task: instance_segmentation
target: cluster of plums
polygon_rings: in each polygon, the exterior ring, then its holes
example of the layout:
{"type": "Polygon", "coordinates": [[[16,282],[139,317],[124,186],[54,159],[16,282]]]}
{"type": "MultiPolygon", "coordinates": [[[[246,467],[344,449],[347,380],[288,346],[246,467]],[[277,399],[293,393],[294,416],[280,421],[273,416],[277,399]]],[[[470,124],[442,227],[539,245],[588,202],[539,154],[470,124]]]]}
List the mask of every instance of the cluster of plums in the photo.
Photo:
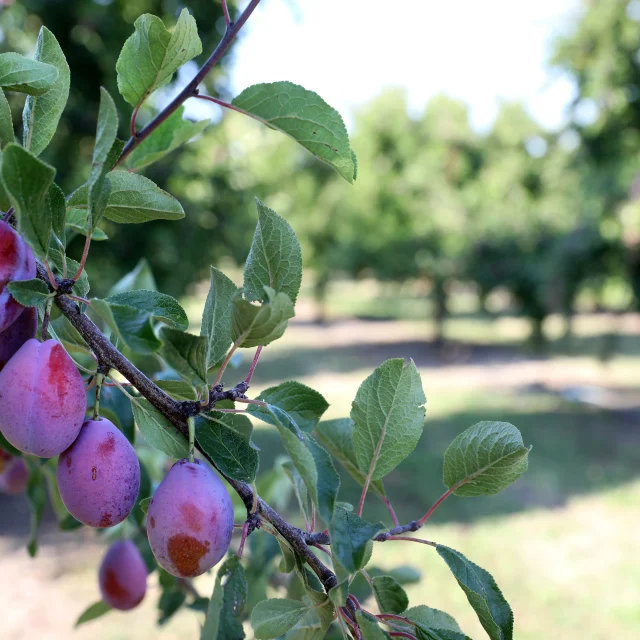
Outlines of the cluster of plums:
{"type": "MultiPolygon", "coordinates": [[[[133,447],[118,428],[104,417],[85,421],[86,401],[85,384],[74,363],[62,346],[55,340],[36,340],[37,316],[34,309],[21,307],[6,290],[7,282],[34,278],[36,274],[34,254],[18,233],[6,223],[0,221],[0,431],[9,443],[22,452],[42,458],[58,456],[57,481],[61,497],[70,514],[87,526],[99,528],[112,527],[126,519],[136,502],[140,486],[140,465],[133,447]]],[[[229,494],[219,477],[207,466],[199,461],[181,460],[175,463],[157,489],[149,505],[147,517],[147,533],[151,549],[159,564],[174,576],[185,578],[198,576],[214,566],[226,554],[233,530],[233,508],[229,494]]],[[[131,609],[143,599],[146,588],[146,566],[136,546],[129,541],[120,541],[110,547],[103,560],[99,574],[99,583],[104,600],[114,608],[131,609]]],[[[23,461],[3,453],[0,459],[0,488],[15,493],[24,490],[28,474],[23,461]]]]}

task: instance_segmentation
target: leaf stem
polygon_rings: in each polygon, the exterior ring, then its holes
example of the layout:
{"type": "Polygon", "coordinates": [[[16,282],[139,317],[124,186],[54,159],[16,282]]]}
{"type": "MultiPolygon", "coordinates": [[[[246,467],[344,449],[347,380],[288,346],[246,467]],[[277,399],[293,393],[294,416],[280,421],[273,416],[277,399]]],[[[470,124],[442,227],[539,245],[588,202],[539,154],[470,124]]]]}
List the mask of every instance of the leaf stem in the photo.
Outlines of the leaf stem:
{"type": "Polygon", "coordinates": [[[382,499],[392,519],[392,521],[395,527],[399,526],[399,521],[391,503],[387,497],[382,495],[382,499]]]}
{"type": "Polygon", "coordinates": [[[414,622],[405,617],[399,615],[393,614],[388,614],[383,613],[375,615],[377,616],[375,617],[384,622],[388,620],[397,621],[412,626],[416,626],[414,622]]]}
{"type": "Polygon", "coordinates": [[[253,376],[254,372],[259,360],[263,347],[264,346],[258,346],[251,366],[249,370],[248,374],[245,380],[247,387],[249,386],[253,376]]]}
{"type": "Polygon", "coordinates": [[[223,37],[209,58],[198,71],[193,78],[177,96],[150,122],[134,137],[132,136],[126,144],[116,165],[120,164],[134,149],[173,114],[187,99],[195,94],[199,85],[215,65],[219,62],[238,33],[261,0],[251,0],[236,22],[230,22],[223,37]]]}
{"type": "Polygon", "coordinates": [[[248,536],[249,531],[250,521],[248,520],[244,523],[242,531],[242,535],[238,549],[237,556],[240,560],[242,558],[245,542],[248,536]]]}
{"type": "Polygon", "coordinates": [[[104,374],[99,372],[95,377],[96,390],[95,395],[95,401],[93,411],[93,419],[94,421],[99,419],[99,412],[100,400],[102,384],[104,380],[104,374]]]}
{"type": "Polygon", "coordinates": [[[192,462],[194,461],[195,433],[195,417],[192,416],[187,419],[189,439],[189,461],[192,462]]]}
{"type": "Polygon", "coordinates": [[[72,279],[76,282],[82,274],[85,266],[88,255],[91,242],[91,237],[92,233],[90,228],[87,229],[87,234],[79,267],[76,273],[72,279]]]}
{"type": "Polygon", "coordinates": [[[410,541],[424,544],[435,547],[437,546],[437,543],[430,541],[412,537],[402,536],[388,536],[387,540],[410,541]]]}
{"type": "Polygon", "coordinates": [[[11,220],[15,212],[15,210],[13,206],[11,206],[4,215],[3,221],[8,224],[11,220]]]}
{"type": "Polygon", "coordinates": [[[447,490],[429,509],[421,519],[417,521],[419,526],[422,526],[431,516],[443,501],[450,495],[454,492],[458,485],[454,485],[451,489],[447,490]]]}
{"type": "Polygon", "coordinates": [[[230,24],[230,17],[228,8],[227,4],[227,0],[221,0],[222,7],[226,26],[228,28],[230,24]]]}
{"type": "Polygon", "coordinates": [[[47,299],[44,313],[43,318],[41,330],[41,341],[46,341],[48,338],[48,328],[50,317],[50,315],[54,299],[55,298],[51,297],[47,299]]]}
{"type": "Polygon", "coordinates": [[[397,631],[388,632],[391,637],[400,637],[407,638],[410,640],[417,640],[416,636],[412,634],[405,632],[397,631]]]}
{"type": "Polygon", "coordinates": [[[238,343],[234,343],[231,347],[222,363],[212,386],[214,388],[219,385],[222,379],[224,373],[233,355],[238,347],[238,343]]]}

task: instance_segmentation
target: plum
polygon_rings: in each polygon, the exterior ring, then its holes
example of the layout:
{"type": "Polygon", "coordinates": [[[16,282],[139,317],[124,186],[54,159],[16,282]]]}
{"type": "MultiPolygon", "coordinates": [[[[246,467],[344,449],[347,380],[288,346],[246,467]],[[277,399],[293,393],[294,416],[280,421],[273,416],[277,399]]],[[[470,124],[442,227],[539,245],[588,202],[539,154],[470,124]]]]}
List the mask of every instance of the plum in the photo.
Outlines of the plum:
{"type": "Polygon", "coordinates": [[[147,569],[141,554],[133,542],[126,540],[120,540],[111,545],[103,558],[99,571],[99,586],[103,600],[115,609],[124,610],[130,610],[137,606],[144,598],[147,586],[147,569]]]}
{"type": "Polygon", "coordinates": [[[147,533],[152,551],[159,564],[172,575],[183,578],[198,576],[214,566],[225,554],[230,544],[234,523],[232,502],[227,490],[218,476],[197,459],[191,462],[185,459],[175,463],[159,486],[150,503],[147,515],[147,533]]]}
{"type": "Polygon", "coordinates": [[[28,470],[22,458],[15,457],[6,462],[3,470],[0,474],[0,491],[12,495],[18,495],[24,493],[28,479],[28,470]]]}
{"type": "Polygon", "coordinates": [[[6,288],[7,283],[16,280],[28,280],[36,277],[36,266],[34,254],[29,246],[17,232],[7,223],[0,221],[0,332],[3,331],[15,321],[25,308],[15,301],[6,288]]]}
{"type": "Polygon", "coordinates": [[[87,526],[104,528],[114,526],[124,520],[130,513],[136,501],[140,486],[140,465],[133,447],[118,428],[110,420],[103,419],[85,421],[75,442],[59,456],[57,468],[57,481],[61,497],[69,512],[78,520],[87,526]]]}
{"type": "Polygon", "coordinates": [[[38,324],[38,319],[36,307],[31,307],[24,310],[12,324],[0,333],[0,372],[5,365],[27,340],[35,338],[38,324]]]}
{"type": "Polygon", "coordinates": [[[86,411],[86,396],[83,381],[74,363],[61,345],[53,339],[41,343],[31,338],[16,352],[0,373],[0,430],[8,441],[20,451],[44,458],[52,457],[59,454],[70,446],[76,438],[82,425],[86,411]]]}

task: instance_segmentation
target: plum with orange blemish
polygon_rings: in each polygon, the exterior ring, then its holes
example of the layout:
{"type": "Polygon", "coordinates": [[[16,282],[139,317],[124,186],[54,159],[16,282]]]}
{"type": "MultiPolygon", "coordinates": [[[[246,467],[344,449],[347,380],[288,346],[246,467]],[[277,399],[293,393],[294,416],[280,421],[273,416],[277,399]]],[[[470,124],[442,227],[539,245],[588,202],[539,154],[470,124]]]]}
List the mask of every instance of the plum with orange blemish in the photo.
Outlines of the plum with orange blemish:
{"type": "Polygon", "coordinates": [[[59,456],[57,470],[57,480],[61,497],[69,512],[78,520],[88,526],[105,528],[113,526],[123,521],[129,514],[134,506],[140,487],[140,465],[133,447],[119,429],[109,420],[103,418],[85,422],[75,442],[59,456]]]}
{"type": "Polygon", "coordinates": [[[218,476],[198,459],[191,462],[185,459],[175,463],[159,486],[149,505],[147,516],[148,522],[147,533],[152,551],[160,566],[176,577],[186,578],[200,575],[218,563],[225,554],[229,546],[233,530],[233,507],[228,491],[218,476]]]}
{"type": "Polygon", "coordinates": [[[56,340],[48,340],[41,343],[33,338],[25,342],[0,372],[0,430],[8,441],[20,451],[44,458],[49,458],[59,454],[70,446],[76,438],[82,425],[86,411],[86,397],[84,383],[74,363],[62,346],[56,340]]]}
{"type": "Polygon", "coordinates": [[[24,310],[14,322],[10,326],[0,333],[0,372],[11,358],[22,346],[27,340],[35,338],[38,324],[38,319],[36,307],[31,307],[24,310]]]}
{"type": "Polygon", "coordinates": [[[0,333],[12,325],[25,308],[13,299],[6,287],[9,282],[17,280],[28,280],[36,277],[36,266],[34,254],[29,246],[17,232],[7,223],[0,221],[0,333]]]}
{"type": "Polygon", "coordinates": [[[121,540],[116,542],[109,547],[102,561],[99,571],[99,585],[103,600],[112,607],[119,610],[130,610],[137,606],[144,598],[147,586],[147,569],[141,554],[132,541],[121,540]]]}

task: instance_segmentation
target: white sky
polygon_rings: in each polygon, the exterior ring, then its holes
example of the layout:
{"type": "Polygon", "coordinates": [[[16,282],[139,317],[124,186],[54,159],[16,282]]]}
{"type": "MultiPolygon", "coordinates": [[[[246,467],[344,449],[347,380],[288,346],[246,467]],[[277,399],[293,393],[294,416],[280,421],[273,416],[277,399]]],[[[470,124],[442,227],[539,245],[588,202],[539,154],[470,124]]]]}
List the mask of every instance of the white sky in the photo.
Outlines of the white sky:
{"type": "Polygon", "coordinates": [[[578,14],[581,0],[263,0],[243,29],[243,38],[236,48],[231,77],[233,91],[237,93],[251,84],[281,80],[293,81],[315,91],[341,112],[349,126],[355,108],[374,97],[386,86],[400,86],[407,90],[411,108],[419,112],[431,96],[442,93],[464,100],[470,105],[473,125],[483,129],[491,124],[501,99],[523,100],[531,113],[542,125],[551,128],[562,126],[566,107],[574,95],[574,88],[567,78],[549,70],[546,65],[554,35],[570,29],[578,14]]]}

